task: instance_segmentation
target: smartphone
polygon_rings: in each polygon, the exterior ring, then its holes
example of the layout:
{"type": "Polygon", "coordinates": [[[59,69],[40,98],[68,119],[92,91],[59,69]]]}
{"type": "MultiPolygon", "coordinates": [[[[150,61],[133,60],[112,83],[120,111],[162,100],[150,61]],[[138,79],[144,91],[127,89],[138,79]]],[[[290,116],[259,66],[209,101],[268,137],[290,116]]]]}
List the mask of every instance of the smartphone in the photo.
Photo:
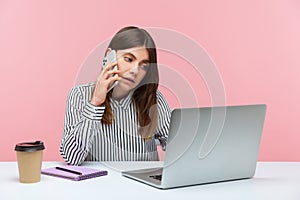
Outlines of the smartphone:
{"type": "MultiPolygon", "coordinates": [[[[111,50],[103,59],[102,63],[103,69],[110,63],[113,63],[117,61],[116,51],[115,50],[111,50]]],[[[110,85],[107,92],[108,92],[115,87],[118,83],[118,81],[116,81],[110,85]]],[[[118,69],[117,65],[116,65],[111,69],[113,70],[118,69]]],[[[115,75],[111,75],[114,76],[118,76],[117,74],[113,74],[115,75]]]]}

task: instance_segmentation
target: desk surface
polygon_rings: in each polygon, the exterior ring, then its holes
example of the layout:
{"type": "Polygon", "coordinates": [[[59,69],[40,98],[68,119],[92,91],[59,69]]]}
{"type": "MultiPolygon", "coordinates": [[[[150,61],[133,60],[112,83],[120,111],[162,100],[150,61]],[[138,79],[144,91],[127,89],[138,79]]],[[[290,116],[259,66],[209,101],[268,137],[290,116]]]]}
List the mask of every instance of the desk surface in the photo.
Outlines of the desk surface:
{"type": "MultiPolygon", "coordinates": [[[[146,164],[145,163],[116,163],[113,165],[105,163],[87,163],[84,165],[96,168],[109,170],[110,175],[78,182],[44,175],[41,176],[41,182],[30,184],[23,184],[18,182],[18,170],[16,162],[0,162],[0,199],[11,200],[16,200],[20,199],[24,200],[45,199],[70,199],[74,200],[78,199],[82,200],[87,199],[101,199],[105,200],[118,199],[140,199],[145,200],[170,199],[174,200],[179,199],[183,199],[226,200],[261,200],[271,199],[274,200],[300,200],[300,162],[283,163],[277,162],[258,162],[255,178],[236,181],[232,181],[213,184],[209,184],[166,190],[160,190],[152,187],[121,176],[120,170],[116,170],[116,168],[126,169],[129,165],[134,168],[138,168],[146,164]]],[[[56,162],[43,162],[43,168],[62,165],[64,163],[56,162]]],[[[152,166],[161,166],[162,162],[147,162],[152,166]]]]}

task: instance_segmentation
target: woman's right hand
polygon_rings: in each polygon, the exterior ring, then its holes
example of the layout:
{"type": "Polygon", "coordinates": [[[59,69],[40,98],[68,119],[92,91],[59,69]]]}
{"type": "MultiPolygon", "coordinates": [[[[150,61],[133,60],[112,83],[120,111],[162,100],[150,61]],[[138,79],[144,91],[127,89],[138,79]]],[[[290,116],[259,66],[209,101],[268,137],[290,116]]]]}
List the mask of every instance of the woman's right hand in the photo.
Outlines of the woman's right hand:
{"type": "Polygon", "coordinates": [[[94,106],[99,106],[105,102],[105,101],[109,86],[115,82],[113,81],[117,81],[121,79],[119,76],[120,70],[116,69],[112,69],[117,65],[117,62],[113,62],[115,63],[108,63],[107,67],[103,68],[103,69],[98,77],[91,100],[91,104],[96,105],[94,106]],[[113,76],[116,74],[118,74],[118,76],[113,76]]]}

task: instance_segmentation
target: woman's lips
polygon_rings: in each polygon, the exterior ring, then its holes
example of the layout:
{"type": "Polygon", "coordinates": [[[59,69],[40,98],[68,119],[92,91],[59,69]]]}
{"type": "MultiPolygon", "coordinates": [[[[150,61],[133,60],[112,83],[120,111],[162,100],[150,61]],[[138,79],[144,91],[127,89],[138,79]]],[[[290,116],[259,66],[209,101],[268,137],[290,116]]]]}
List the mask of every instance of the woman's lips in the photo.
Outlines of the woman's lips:
{"type": "Polygon", "coordinates": [[[122,78],[133,83],[135,83],[135,81],[133,79],[126,77],[123,76],[122,78]]]}

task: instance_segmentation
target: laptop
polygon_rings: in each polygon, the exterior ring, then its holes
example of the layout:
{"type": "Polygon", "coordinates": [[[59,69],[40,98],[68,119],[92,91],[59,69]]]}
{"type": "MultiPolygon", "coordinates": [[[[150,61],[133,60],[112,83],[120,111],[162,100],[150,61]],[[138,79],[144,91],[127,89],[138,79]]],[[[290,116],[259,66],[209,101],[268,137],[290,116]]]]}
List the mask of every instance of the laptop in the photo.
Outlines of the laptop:
{"type": "Polygon", "coordinates": [[[140,182],[162,189],[176,188],[186,186],[252,178],[255,173],[266,110],[266,104],[260,104],[258,105],[224,106],[214,107],[192,108],[181,108],[172,110],[164,163],[162,168],[153,168],[123,171],[122,175],[140,182]]]}

